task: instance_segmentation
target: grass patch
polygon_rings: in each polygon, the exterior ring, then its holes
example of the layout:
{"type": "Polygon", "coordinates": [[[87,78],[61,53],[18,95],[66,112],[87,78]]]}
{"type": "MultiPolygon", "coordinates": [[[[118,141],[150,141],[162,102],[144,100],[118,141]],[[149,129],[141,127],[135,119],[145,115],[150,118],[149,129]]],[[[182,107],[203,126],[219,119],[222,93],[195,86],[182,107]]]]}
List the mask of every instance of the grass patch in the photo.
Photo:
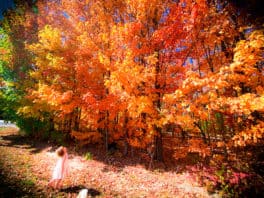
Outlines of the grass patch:
{"type": "Polygon", "coordinates": [[[34,181],[30,179],[25,179],[27,180],[22,180],[22,185],[26,187],[30,187],[28,188],[35,186],[35,182],[34,181]]]}
{"type": "Polygon", "coordinates": [[[93,158],[92,154],[89,152],[87,152],[84,156],[85,159],[88,160],[92,160],[93,158]]]}

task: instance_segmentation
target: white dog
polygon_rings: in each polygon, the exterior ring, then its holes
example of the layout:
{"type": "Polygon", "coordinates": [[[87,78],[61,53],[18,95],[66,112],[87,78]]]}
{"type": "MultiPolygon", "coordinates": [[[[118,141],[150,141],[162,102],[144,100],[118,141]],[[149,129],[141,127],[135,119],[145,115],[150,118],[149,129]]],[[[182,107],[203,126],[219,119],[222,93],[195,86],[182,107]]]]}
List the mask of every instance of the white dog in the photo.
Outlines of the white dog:
{"type": "Polygon", "coordinates": [[[88,189],[82,189],[79,193],[77,197],[78,198],[87,198],[88,193],[88,189]]]}

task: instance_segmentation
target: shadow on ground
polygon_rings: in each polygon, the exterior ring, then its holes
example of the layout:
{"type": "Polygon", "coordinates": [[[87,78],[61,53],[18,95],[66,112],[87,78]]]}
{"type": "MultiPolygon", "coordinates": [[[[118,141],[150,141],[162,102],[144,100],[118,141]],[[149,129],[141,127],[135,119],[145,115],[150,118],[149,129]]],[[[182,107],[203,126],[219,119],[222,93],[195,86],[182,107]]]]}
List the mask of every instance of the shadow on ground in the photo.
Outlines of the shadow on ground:
{"type": "MultiPolygon", "coordinates": [[[[84,147],[80,147],[72,143],[68,144],[69,158],[73,156],[84,156],[88,153],[92,154],[92,159],[98,161],[105,163],[104,172],[113,171],[121,172],[124,167],[129,166],[141,165],[147,169],[149,168],[149,164],[150,158],[146,153],[142,152],[142,150],[133,148],[128,153],[128,155],[124,156],[121,149],[116,148],[110,152],[106,152],[104,148],[97,145],[89,145],[84,147]]],[[[45,141],[38,138],[24,136],[20,134],[17,128],[7,127],[12,130],[16,129],[17,131],[12,133],[8,133],[2,134],[0,129],[0,136],[1,140],[0,142],[0,146],[12,147],[28,149],[32,155],[46,150],[50,152],[54,152],[60,145],[51,142],[47,140],[45,141]]],[[[167,164],[153,160],[152,169],[157,169],[160,171],[170,171],[178,173],[184,171],[184,166],[172,164],[167,164]]]]}
{"type": "Polygon", "coordinates": [[[42,141],[33,139],[29,137],[19,135],[15,135],[15,134],[13,135],[1,135],[1,139],[2,141],[0,143],[1,146],[13,147],[20,148],[24,148],[29,149],[32,154],[35,154],[40,152],[49,147],[51,146],[46,142],[42,141]]]}
{"type": "Polygon", "coordinates": [[[90,197],[95,197],[101,195],[101,193],[97,190],[93,188],[89,188],[85,186],[81,185],[76,185],[78,186],[73,186],[61,189],[60,192],[63,192],[73,194],[71,193],[77,194],[83,189],[88,189],[88,195],[92,196],[90,197]]]}
{"type": "Polygon", "coordinates": [[[7,174],[2,167],[1,162],[0,164],[0,198],[23,197],[45,197],[44,193],[38,190],[36,186],[32,184],[33,185],[28,185],[27,183],[22,180],[21,180],[18,178],[14,178],[10,179],[6,174],[7,174]]]}

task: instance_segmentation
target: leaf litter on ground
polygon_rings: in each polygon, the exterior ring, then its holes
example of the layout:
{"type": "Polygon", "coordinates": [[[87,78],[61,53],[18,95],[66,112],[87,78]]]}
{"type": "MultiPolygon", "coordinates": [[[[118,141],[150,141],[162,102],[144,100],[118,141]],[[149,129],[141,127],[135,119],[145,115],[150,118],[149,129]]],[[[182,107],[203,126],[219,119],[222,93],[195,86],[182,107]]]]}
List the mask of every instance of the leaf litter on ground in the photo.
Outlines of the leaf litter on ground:
{"type": "Polygon", "coordinates": [[[205,188],[200,186],[195,176],[190,172],[184,172],[178,173],[174,171],[148,170],[141,163],[130,165],[122,164],[122,159],[116,163],[114,157],[112,160],[113,163],[109,164],[95,159],[103,158],[98,156],[86,161],[85,156],[81,156],[76,152],[69,150],[69,164],[70,172],[68,177],[64,181],[64,186],[62,190],[58,191],[47,188],[47,184],[51,176],[51,174],[57,159],[54,152],[55,148],[48,144],[41,151],[36,153],[32,152],[31,146],[23,143],[12,143],[9,137],[16,135],[16,138],[21,138],[13,128],[7,128],[0,131],[0,165],[3,172],[7,178],[15,183],[20,180],[18,187],[23,188],[22,194],[36,195],[39,197],[76,197],[79,191],[83,188],[88,188],[89,197],[122,197],[135,198],[144,197],[148,198],[193,197],[200,197],[204,198],[211,197],[217,197],[217,195],[209,195],[205,188]],[[118,166],[113,165],[115,162],[118,166]]]}

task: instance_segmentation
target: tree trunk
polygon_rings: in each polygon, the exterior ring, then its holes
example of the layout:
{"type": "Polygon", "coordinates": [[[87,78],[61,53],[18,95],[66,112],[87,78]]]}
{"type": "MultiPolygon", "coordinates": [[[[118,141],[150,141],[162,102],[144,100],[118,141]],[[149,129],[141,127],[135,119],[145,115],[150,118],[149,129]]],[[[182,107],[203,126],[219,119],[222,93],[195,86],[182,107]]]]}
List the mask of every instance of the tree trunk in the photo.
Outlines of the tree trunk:
{"type": "MultiPolygon", "coordinates": [[[[162,136],[160,131],[159,134],[159,136],[156,136],[155,139],[155,148],[154,159],[159,161],[163,161],[163,149],[162,136]]],[[[159,131],[159,129],[157,130],[159,131]]]]}
{"type": "Polygon", "coordinates": [[[108,151],[108,140],[109,142],[108,138],[109,139],[108,135],[110,135],[108,133],[109,129],[108,131],[109,117],[109,111],[106,111],[106,118],[105,133],[105,148],[107,153],[108,151]]]}

